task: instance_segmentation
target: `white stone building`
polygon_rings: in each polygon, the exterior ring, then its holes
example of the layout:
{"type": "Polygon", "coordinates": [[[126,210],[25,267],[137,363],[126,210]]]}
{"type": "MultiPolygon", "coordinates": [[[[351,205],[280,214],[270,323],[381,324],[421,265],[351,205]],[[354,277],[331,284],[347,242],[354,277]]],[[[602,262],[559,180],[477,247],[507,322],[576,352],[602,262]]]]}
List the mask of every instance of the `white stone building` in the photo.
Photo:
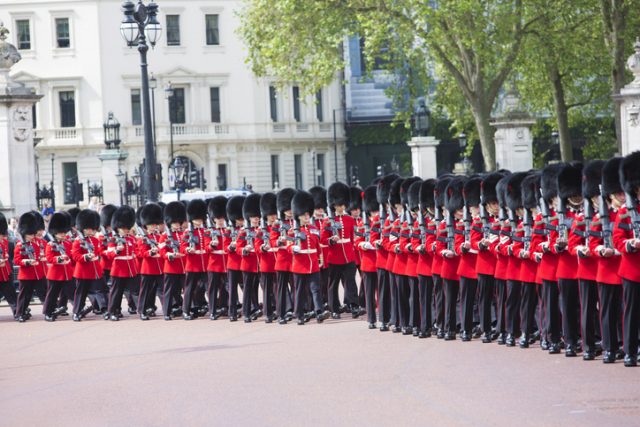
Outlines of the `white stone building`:
{"type": "MultiPolygon", "coordinates": [[[[335,178],[333,110],[342,108],[341,87],[338,80],[315,96],[298,102],[298,88],[292,86],[278,94],[270,85],[269,79],[256,78],[245,63],[245,49],[236,32],[238,21],[236,13],[242,2],[234,0],[159,0],[159,20],[164,30],[160,42],[148,54],[149,69],[157,79],[157,89],[153,90],[158,164],[162,165],[164,190],[169,188],[167,171],[170,160],[169,104],[163,90],[170,81],[175,90],[174,155],[187,157],[197,169],[204,168],[209,189],[216,189],[217,177],[222,177],[228,188],[240,187],[244,181],[258,191],[287,186],[308,188],[316,183],[328,185],[335,178]]],[[[129,154],[120,169],[131,175],[144,158],[140,87],[140,59],[137,49],[127,47],[119,32],[122,16],[120,0],[0,0],[0,19],[11,32],[9,39],[19,50],[23,60],[12,68],[12,77],[44,96],[34,109],[36,135],[40,140],[36,148],[40,184],[48,184],[53,174],[57,205],[62,206],[63,180],[76,175],[84,183],[86,204],[86,182],[101,182],[102,169],[98,154],[105,148],[103,125],[110,111],[121,124],[121,148],[129,154]]],[[[342,114],[338,114],[337,133],[338,177],[345,178],[345,140],[342,114]]],[[[105,194],[105,202],[118,202],[118,194],[105,194]]]]}

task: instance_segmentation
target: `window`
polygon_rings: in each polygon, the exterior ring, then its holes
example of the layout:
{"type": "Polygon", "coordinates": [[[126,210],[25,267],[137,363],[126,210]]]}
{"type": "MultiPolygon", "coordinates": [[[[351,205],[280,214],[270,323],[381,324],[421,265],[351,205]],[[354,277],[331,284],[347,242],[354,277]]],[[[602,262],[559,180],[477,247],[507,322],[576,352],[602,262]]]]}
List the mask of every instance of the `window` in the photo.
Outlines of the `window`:
{"type": "Polygon", "coordinates": [[[59,94],[60,123],[60,127],[75,127],[76,123],[75,116],[75,95],[74,91],[60,91],[59,94]]]}
{"type": "Polygon", "coordinates": [[[26,19],[16,20],[17,36],[17,49],[22,50],[30,50],[31,48],[30,20],[26,19]]]}
{"type": "Polygon", "coordinates": [[[179,15],[166,15],[166,22],[167,46],[180,46],[180,28],[179,15]]]}
{"type": "Polygon", "coordinates": [[[294,86],[293,89],[293,107],[294,117],[295,121],[299,122],[301,121],[300,108],[300,91],[298,86],[294,86]]]}
{"type": "Polygon", "coordinates": [[[221,192],[222,191],[226,190],[228,186],[227,173],[227,165],[225,164],[218,164],[218,173],[217,178],[218,188],[221,192]]]}
{"type": "Polygon", "coordinates": [[[316,94],[316,114],[317,120],[322,123],[324,118],[323,113],[322,92],[322,90],[319,90],[316,94]]]}
{"type": "Polygon", "coordinates": [[[220,88],[216,87],[211,87],[210,90],[211,115],[211,121],[214,123],[220,123],[221,121],[220,95],[220,88]]]}
{"type": "Polygon", "coordinates": [[[36,108],[36,105],[35,102],[32,106],[32,128],[35,129],[37,128],[36,108]]]}
{"type": "Polygon", "coordinates": [[[70,48],[70,33],[69,18],[55,18],[56,37],[57,47],[60,48],[70,48]]]}
{"type": "Polygon", "coordinates": [[[172,123],[177,124],[182,124],[186,123],[185,108],[185,88],[173,88],[173,96],[170,103],[170,118],[172,123]]]}
{"type": "Polygon", "coordinates": [[[295,154],[294,157],[294,164],[295,184],[295,188],[300,190],[303,189],[302,168],[302,155],[300,154],[295,154]]]}
{"type": "Polygon", "coordinates": [[[140,89],[131,89],[131,103],[132,125],[142,125],[141,100],[141,94],[140,89]]]}
{"type": "Polygon", "coordinates": [[[277,188],[279,187],[279,156],[277,155],[271,155],[271,172],[272,188],[276,189],[277,188]]]}
{"type": "Polygon", "coordinates": [[[317,154],[316,159],[317,165],[316,165],[318,172],[318,185],[323,186],[325,186],[325,154],[317,154]]]}
{"type": "Polygon", "coordinates": [[[72,190],[74,185],[68,184],[69,180],[78,181],[78,170],[76,162],[62,162],[62,169],[63,181],[65,184],[64,188],[65,188],[63,200],[64,204],[72,204],[76,203],[76,197],[74,197],[73,192],[69,192],[67,189],[67,185],[69,185],[72,190]]]}
{"type": "Polygon", "coordinates": [[[277,95],[276,89],[274,86],[270,86],[269,89],[270,109],[271,119],[273,122],[277,122],[278,120],[277,95]]]}
{"type": "Polygon", "coordinates": [[[219,36],[219,15],[215,14],[205,14],[206,32],[206,45],[220,45],[219,36]]]}

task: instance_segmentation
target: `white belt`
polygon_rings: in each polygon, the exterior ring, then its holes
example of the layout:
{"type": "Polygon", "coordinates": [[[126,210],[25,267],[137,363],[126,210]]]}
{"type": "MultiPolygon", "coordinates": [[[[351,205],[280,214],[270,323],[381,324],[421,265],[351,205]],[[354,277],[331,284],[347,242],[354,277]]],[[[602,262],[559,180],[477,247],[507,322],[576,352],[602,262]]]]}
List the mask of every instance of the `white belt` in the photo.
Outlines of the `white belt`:
{"type": "Polygon", "coordinates": [[[118,260],[131,260],[135,259],[135,256],[117,256],[113,259],[118,260]]]}
{"type": "Polygon", "coordinates": [[[198,250],[193,251],[190,255],[202,255],[206,253],[206,251],[198,250]]]}
{"type": "Polygon", "coordinates": [[[273,253],[278,252],[279,248],[270,248],[266,251],[269,252],[273,253]]]}
{"type": "Polygon", "coordinates": [[[225,253],[225,251],[223,250],[215,250],[211,252],[212,254],[217,255],[224,255],[225,253]]]}
{"type": "Polygon", "coordinates": [[[343,244],[350,243],[351,241],[351,239],[340,239],[336,242],[339,244],[343,244]]]}
{"type": "Polygon", "coordinates": [[[320,244],[320,247],[323,248],[328,248],[329,246],[330,245],[326,245],[320,244]]]}
{"type": "Polygon", "coordinates": [[[301,254],[310,254],[317,253],[317,250],[315,249],[304,249],[296,252],[294,253],[301,254]]]}

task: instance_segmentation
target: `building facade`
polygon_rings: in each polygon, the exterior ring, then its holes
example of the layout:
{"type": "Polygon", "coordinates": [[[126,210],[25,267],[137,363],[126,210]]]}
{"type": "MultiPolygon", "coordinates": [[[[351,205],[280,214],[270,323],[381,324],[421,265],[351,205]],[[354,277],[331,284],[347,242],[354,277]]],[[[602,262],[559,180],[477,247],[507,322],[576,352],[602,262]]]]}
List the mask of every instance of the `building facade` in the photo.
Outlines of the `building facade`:
{"type": "MultiPolygon", "coordinates": [[[[151,90],[157,160],[162,168],[164,191],[170,188],[169,167],[172,157],[181,157],[195,170],[202,170],[210,190],[240,187],[249,183],[256,192],[286,187],[308,188],[315,184],[328,185],[336,177],[346,179],[344,119],[338,114],[334,139],[333,111],[343,109],[342,91],[338,80],[311,96],[304,96],[294,84],[278,91],[271,79],[254,77],[245,61],[245,49],[236,32],[238,24],[237,11],[243,2],[232,0],[169,1],[159,1],[159,20],[164,30],[159,42],[148,54],[149,70],[156,79],[156,88],[151,90]],[[173,90],[173,98],[165,98],[165,88],[170,84],[173,90]]],[[[37,175],[41,184],[54,180],[57,206],[64,205],[62,197],[64,180],[76,176],[86,186],[102,181],[100,152],[105,149],[103,124],[111,111],[120,124],[121,149],[129,154],[120,164],[121,172],[133,176],[144,158],[144,141],[139,52],[126,46],[118,30],[122,17],[120,0],[63,0],[43,2],[38,0],[0,0],[0,18],[11,31],[9,39],[19,50],[22,60],[12,68],[12,77],[45,97],[33,108],[34,126],[37,137],[37,175]]],[[[105,202],[117,202],[117,194],[105,194],[105,202]]]]}

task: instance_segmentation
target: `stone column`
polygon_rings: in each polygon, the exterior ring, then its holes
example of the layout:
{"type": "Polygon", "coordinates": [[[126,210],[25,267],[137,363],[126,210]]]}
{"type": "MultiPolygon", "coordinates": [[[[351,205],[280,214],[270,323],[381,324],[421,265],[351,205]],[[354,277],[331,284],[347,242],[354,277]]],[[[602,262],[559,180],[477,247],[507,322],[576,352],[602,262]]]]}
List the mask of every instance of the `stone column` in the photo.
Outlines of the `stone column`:
{"type": "Polygon", "coordinates": [[[411,150],[411,154],[413,175],[420,177],[423,179],[436,178],[438,172],[437,167],[436,150],[440,141],[431,136],[417,136],[419,137],[414,137],[407,143],[411,150]]]}
{"type": "Polygon", "coordinates": [[[32,128],[32,106],[43,97],[17,83],[12,81],[9,75],[10,68],[22,58],[14,46],[6,42],[8,31],[0,21],[0,210],[7,216],[17,216],[29,210],[36,208],[36,182],[34,144],[34,136],[32,128]]]}
{"type": "Polygon", "coordinates": [[[513,172],[524,171],[530,170],[533,166],[533,159],[531,126],[535,124],[535,120],[527,113],[521,109],[520,97],[513,86],[504,98],[502,109],[503,115],[493,120],[491,124],[497,129],[494,139],[495,143],[496,169],[507,169],[513,172]]]}
{"type": "Polygon", "coordinates": [[[128,158],[128,153],[124,152],[119,149],[105,149],[99,153],[98,157],[101,161],[101,174],[103,189],[104,203],[119,206],[121,201],[120,198],[120,184],[119,175],[124,173],[120,167],[122,161],[128,158]]]}
{"type": "Polygon", "coordinates": [[[626,155],[632,152],[640,150],[640,39],[637,39],[635,45],[635,53],[628,58],[627,65],[628,69],[633,73],[634,77],[633,81],[620,90],[620,94],[613,98],[619,103],[621,111],[621,154],[626,155]]]}

